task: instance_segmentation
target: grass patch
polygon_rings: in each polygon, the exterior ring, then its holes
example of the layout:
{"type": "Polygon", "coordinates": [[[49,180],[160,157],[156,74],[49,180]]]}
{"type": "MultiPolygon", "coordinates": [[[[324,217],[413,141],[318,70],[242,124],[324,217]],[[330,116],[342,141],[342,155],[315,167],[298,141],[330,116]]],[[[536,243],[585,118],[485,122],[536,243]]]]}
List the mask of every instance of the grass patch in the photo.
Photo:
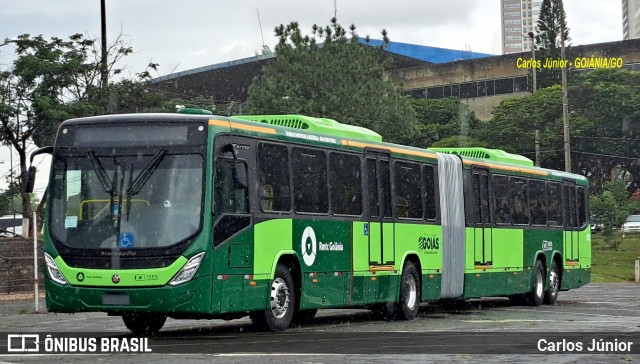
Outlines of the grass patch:
{"type": "Polygon", "coordinates": [[[599,283],[633,282],[635,278],[634,268],[635,264],[635,260],[640,259],[640,235],[631,235],[623,239],[620,234],[615,236],[620,242],[617,250],[613,250],[604,240],[601,234],[592,234],[592,282],[599,283]]]}

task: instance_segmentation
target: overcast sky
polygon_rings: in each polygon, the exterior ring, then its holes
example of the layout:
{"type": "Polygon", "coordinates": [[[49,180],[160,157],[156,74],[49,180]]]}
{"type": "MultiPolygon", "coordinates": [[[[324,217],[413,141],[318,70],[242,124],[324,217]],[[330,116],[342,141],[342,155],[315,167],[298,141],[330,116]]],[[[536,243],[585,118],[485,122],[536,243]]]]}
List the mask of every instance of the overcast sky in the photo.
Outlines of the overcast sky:
{"type": "MultiPolygon", "coordinates": [[[[150,60],[161,65],[157,76],[207,65],[253,56],[262,48],[262,38],[256,10],[259,9],[265,43],[273,49],[276,42],[272,29],[277,25],[297,20],[306,33],[313,24],[326,25],[334,15],[334,0],[239,0],[231,1],[209,0],[107,0],[107,23],[108,39],[112,40],[121,32],[137,52],[124,61],[129,73],[140,72],[150,60]]],[[[392,41],[458,49],[470,48],[477,52],[500,54],[500,0],[398,0],[394,1],[336,0],[338,21],[345,26],[356,24],[359,34],[378,38],[381,30],[386,28],[392,41]]],[[[100,37],[100,0],[0,0],[0,41],[25,33],[63,37],[76,33],[82,33],[93,38],[100,37]]],[[[622,40],[621,0],[564,0],[573,45],[622,40]]],[[[6,69],[11,60],[12,45],[0,47],[0,69],[6,69]]],[[[0,165],[0,176],[8,172],[9,152],[0,153],[0,160],[8,160],[0,165]]]]}

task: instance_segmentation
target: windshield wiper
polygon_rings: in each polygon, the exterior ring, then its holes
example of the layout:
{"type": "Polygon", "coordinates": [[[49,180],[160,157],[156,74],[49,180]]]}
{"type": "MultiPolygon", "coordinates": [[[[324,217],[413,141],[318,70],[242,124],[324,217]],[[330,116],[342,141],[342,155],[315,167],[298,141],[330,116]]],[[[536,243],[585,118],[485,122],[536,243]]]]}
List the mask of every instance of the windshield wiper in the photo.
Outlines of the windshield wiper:
{"type": "Polygon", "coordinates": [[[86,153],[89,159],[95,171],[99,181],[103,187],[106,193],[113,196],[115,182],[110,182],[107,174],[104,168],[95,155],[96,154],[92,151],[86,153]]]}
{"type": "Polygon", "coordinates": [[[158,167],[166,155],[167,154],[167,150],[159,150],[153,157],[136,178],[132,182],[133,165],[131,168],[130,178],[129,181],[129,185],[126,191],[127,197],[126,206],[127,204],[127,221],[129,218],[129,214],[131,201],[131,197],[139,193],[142,188],[146,183],[158,167]]]}
{"type": "Polygon", "coordinates": [[[154,172],[167,153],[167,150],[162,150],[157,153],[154,156],[148,164],[144,168],[141,172],[132,182],[127,189],[126,194],[132,196],[138,193],[154,172]]]}

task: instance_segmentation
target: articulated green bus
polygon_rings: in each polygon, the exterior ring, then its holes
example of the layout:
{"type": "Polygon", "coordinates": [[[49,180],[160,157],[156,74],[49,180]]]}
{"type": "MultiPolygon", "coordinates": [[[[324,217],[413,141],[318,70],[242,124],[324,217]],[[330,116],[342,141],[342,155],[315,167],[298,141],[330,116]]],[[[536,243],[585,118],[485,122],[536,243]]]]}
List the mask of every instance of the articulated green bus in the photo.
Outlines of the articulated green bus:
{"type": "MultiPolygon", "coordinates": [[[[99,116],[69,120],[61,124],[54,146],[37,150],[31,157],[44,152],[53,154],[44,231],[46,270],[46,299],[49,312],[102,312],[121,317],[133,333],[146,334],[160,330],[167,318],[237,318],[249,315],[255,324],[270,331],[283,331],[294,321],[308,320],[321,308],[365,307],[386,318],[414,319],[421,302],[504,295],[534,305],[555,303],[559,291],[580,287],[589,282],[591,264],[590,233],[587,217],[587,180],[582,176],[534,167],[529,159],[496,150],[479,148],[423,149],[383,143],[379,134],[363,128],[340,124],[334,120],[294,115],[225,117],[179,113],[99,116]]],[[[30,184],[35,177],[35,168],[30,167],[30,184]]]]}

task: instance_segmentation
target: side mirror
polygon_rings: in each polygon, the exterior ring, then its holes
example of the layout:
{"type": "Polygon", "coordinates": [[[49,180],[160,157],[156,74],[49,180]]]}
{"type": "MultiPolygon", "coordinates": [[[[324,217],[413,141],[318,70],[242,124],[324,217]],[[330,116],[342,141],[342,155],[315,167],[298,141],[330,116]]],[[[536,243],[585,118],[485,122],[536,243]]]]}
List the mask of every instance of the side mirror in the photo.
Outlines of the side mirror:
{"type": "Polygon", "coordinates": [[[30,166],[27,173],[27,180],[25,190],[28,193],[32,193],[34,188],[35,181],[36,175],[36,167],[34,166],[30,166]]]}
{"type": "Polygon", "coordinates": [[[27,172],[27,180],[25,188],[25,192],[32,193],[34,188],[36,173],[36,167],[32,165],[34,157],[40,154],[50,154],[54,151],[52,146],[47,146],[38,149],[33,152],[30,157],[30,161],[31,165],[27,172]]]}

